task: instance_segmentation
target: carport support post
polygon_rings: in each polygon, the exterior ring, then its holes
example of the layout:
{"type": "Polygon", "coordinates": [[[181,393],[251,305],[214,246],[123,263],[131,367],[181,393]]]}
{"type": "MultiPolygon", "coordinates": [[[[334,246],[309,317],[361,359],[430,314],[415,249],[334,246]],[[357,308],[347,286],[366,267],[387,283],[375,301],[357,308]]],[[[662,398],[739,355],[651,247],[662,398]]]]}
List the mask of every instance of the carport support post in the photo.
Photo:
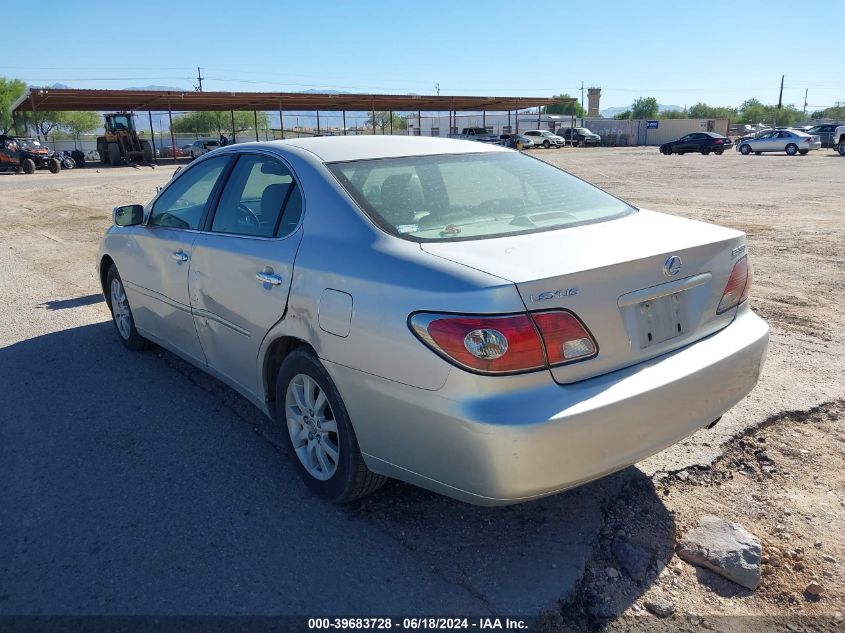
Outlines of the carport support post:
{"type": "Polygon", "coordinates": [[[486,130],[486,110],[483,109],[482,112],[482,128],[483,126],[486,130]]]}
{"type": "Polygon", "coordinates": [[[418,110],[418,135],[422,137],[421,117],[421,111],[418,110]]]}
{"type": "Polygon", "coordinates": [[[319,109],[315,110],[316,114],[317,131],[317,135],[321,134],[320,122],[319,109]]]}
{"type": "Polygon", "coordinates": [[[344,110],[342,111],[343,123],[343,134],[347,136],[346,116],[346,111],[344,110]]]}
{"type": "Polygon", "coordinates": [[[390,125],[389,123],[390,130],[390,134],[393,135],[393,112],[391,109],[389,112],[389,119],[390,125]]]}
{"type": "Polygon", "coordinates": [[[257,117],[257,112],[258,111],[254,110],[254,117],[255,139],[257,143],[259,140],[259,135],[257,117]]]}
{"type": "Polygon", "coordinates": [[[236,135],[235,124],[234,111],[230,110],[231,117],[232,135],[232,144],[236,143],[236,135]]]}
{"type": "MultiPolygon", "coordinates": [[[[149,123],[151,132],[152,147],[153,155],[153,162],[157,164],[156,148],[155,141],[155,136],[151,111],[148,110],[149,123]]],[[[175,160],[175,146],[173,149],[173,156],[175,160]]]]}
{"type": "Polygon", "coordinates": [[[171,139],[171,144],[174,149],[174,161],[175,159],[175,137],[173,128],[172,117],[172,113],[170,100],[168,98],[168,110],[169,124],[169,128],[171,139]]]}
{"type": "Polygon", "coordinates": [[[280,121],[280,127],[281,139],[285,139],[284,128],[283,116],[283,112],[281,107],[281,105],[279,109],[280,121]]]}
{"type": "Polygon", "coordinates": [[[514,115],[515,117],[515,134],[519,135],[519,118],[518,120],[519,112],[519,102],[518,98],[516,99],[514,115]]]}
{"type": "Polygon", "coordinates": [[[375,101],[371,102],[372,114],[372,130],[373,128],[372,134],[375,135],[376,133],[376,115],[374,106],[374,102],[375,101]]]}
{"type": "Polygon", "coordinates": [[[542,107],[538,106],[537,119],[537,128],[540,129],[541,121],[541,108],[542,107]]]}
{"type": "Polygon", "coordinates": [[[41,140],[40,131],[38,124],[37,117],[37,113],[34,99],[31,94],[30,98],[32,107],[33,119],[33,123],[35,130],[37,139],[40,141],[41,140]]]}

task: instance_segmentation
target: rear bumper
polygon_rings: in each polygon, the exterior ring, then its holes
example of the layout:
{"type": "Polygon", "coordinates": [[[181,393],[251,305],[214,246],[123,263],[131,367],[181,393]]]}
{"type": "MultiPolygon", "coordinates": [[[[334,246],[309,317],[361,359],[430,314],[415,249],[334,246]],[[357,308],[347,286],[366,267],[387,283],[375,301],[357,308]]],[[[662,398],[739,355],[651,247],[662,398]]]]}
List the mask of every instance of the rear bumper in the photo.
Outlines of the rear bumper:
{"type": "Polygon", "coordinates": [[[368,466],[374,471],[479,505],[505,505],[555,493],[631,465],[673,444],[716,419],[750,392],[758,380],[768,345],[768,326],[745,305],[730,326],[685,348],[641,364],[570,385],[556,385],[548,372],[506,377],[480,377],[454,369],[442,389],[435,392],[414,388],[330,363],[326,363],[346,403],[368,466]]]}

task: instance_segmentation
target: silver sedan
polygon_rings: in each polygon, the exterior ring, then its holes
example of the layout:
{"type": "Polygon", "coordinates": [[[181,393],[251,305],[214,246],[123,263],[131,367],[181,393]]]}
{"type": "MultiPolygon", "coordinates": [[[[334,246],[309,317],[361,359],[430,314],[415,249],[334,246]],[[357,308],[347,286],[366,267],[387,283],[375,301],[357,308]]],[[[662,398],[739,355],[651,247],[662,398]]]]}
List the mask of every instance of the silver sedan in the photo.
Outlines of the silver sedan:
{"type": "Polygon", "coordinates": [[[634,207],[538,159],[497,146],[437,138],[355,136],[245,144],[214,150],[178,173],[149,204],[117,207],[95,263],[121,342],[132,350],[143,350],[155,342],[235,388],[287,431],[289,451],[304,481],[319,495],[342,503],[373,492],[390,476],[475,504],[508,504],[550,495],[628,466],[711,424],[751,391],[758,379],[767,348],[768,326],[749,309],[750,269],[743,232],[634,207]]]}
{"type": "Polygon", "coordinates": [[[745,156],[751,153],[760,154],[767,152],[784,152],[789,155],[805,155],[811,150],[816,150],[821,148],[820,136],[810,135],[801,131],[792,129],[768,130],[755,138],[742,141],[737,144],[737,150],[745,156]]]}

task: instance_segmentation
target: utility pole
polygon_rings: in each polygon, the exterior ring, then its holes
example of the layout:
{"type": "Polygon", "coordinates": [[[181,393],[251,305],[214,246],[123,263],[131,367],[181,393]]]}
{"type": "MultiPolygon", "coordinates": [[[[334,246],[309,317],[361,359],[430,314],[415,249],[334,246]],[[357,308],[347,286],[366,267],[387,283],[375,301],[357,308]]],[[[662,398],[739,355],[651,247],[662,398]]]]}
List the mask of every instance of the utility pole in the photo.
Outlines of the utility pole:
{"type": "MultiPolygon", "coordinates": [[[[584,84],[582,79],[580,91],[581,89],[581,106],[582,112],[584,109],[584,84]]],[[[583,119],[582,122],[583,124],[583,119]]]]}
{"type": "Polygon", "coordinates": [[[809,88],[805,89],[805,95],[803,111],[803,115],[806,121],[806,114],[808,103],[807,99],[808,95],[808,89],[809,88]]]}
{"type": "Polygon", "coordinates": [[[784,83],[784,79],[785,75],[782,75],[782,80],[781,80],[779,97],[778,104],[778,109],[779,111],[782,107],[782,96],[784,83]]]}
{"type": "Polygon", "coordinates": [[[439,96],[440,94],[440,88],[439,83],[438,81],[435,85],[435,87],[436,95],[439,96]]]}
{"type": "Polygon", "coordinates": [[[197,77],[198,83],[196,87],[195,85],[195,90],[198,92],[202,92],[202,82],[204,78],[204,77],[201,76],[201,71],[200,67],[197,67],[197,77]]]}

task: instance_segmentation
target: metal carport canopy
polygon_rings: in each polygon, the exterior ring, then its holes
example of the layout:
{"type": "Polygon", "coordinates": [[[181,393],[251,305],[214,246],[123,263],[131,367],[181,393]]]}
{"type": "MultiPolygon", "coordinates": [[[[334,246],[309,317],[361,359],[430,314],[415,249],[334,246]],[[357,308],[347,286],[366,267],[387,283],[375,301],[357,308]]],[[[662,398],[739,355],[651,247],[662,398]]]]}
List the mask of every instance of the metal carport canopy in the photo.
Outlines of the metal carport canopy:
{"type": "Polygon", "coordinates": [[[364,94],[340,93],[336,94],[275,92],[197,92],[129,90],[100,90],[32,87],[13,104],[12,110],[18,112],[45,111],[175,110],[184,111],[276,111],[280,110],[375,111],[478,111],[491,110],[495,111],[516,110],[560,103],[561,99],[542,97],[502,97],[364,94]]]}

